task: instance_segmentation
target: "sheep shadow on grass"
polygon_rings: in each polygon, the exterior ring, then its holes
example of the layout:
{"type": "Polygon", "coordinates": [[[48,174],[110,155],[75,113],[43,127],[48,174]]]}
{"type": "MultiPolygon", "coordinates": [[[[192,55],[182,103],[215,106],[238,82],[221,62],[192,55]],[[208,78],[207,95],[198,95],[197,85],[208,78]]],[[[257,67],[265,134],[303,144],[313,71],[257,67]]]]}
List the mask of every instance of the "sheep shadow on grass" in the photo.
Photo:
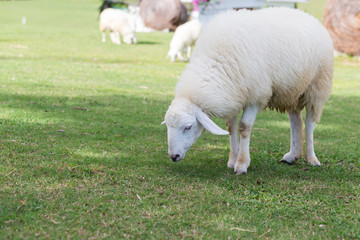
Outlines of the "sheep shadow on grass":
{"type": "Polygon", "coordinates": [[[137,44],[140,45],[159,45],[160,43],[159,42],[149,41],[138,41],[137,44]]]}

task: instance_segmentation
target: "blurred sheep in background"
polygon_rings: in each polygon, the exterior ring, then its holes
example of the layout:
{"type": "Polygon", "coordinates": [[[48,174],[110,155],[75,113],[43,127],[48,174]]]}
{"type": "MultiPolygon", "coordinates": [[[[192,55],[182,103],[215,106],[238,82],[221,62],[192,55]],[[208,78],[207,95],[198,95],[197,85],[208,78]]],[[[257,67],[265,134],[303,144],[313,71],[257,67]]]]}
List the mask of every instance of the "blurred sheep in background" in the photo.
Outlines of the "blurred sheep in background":
{"type": "Polygon", "coordinates": [[[123,41],[127,44],[137,43],[137,40],[135,32],[136,27],[134,21],[130,15],[130,14],[118,9],[107,8],[101,12],[100,17],[99,28],[102,33],[102,42],[106,42],[106,30],[110,31],[110,37],[112,42],[116,44],[121,44],[120,35],[124,36],[123,37],[123,41]]]}
{"type": "Polygon", "coordinates": [[[181,53],[183,50],[183,52],[187,51],[187,61],[189,61],[191,53],[191,47],[196,44],[195,43],[199,36],[201,29],[201,24],[199,20],[198,19],[194,19],[192,20],[187,22],[177,28],[170,43],[170,49],[168,53],[167,57],[170,57],[171,61],[175,62],[177,56],[181,61],[185,61],[181,53]]]}

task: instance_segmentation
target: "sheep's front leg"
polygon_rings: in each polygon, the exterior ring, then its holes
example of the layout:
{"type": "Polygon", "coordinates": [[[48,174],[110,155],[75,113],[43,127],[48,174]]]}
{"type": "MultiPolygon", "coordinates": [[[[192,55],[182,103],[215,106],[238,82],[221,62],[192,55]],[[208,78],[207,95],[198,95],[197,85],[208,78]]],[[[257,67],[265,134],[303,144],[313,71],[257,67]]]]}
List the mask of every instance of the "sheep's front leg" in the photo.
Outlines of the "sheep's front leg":
{"type": "Polygon", "coordinates": [[[184,61],[184,59],[181,53],[181,51],[178,51],[177,53],[177,57],[182,61],[184,61]]]}
{"type": "Polygon", "coordinates": [[[238,127],[238,120],[237,116],[231,119],[226,122],[228,133],[229,131],[230,145],[230,150],[229,159],[227,164],[228,168],[234,168],[239,152],[239,146],[238,127]]]}
{"type": "Polygon", "coordinates": [[[297,111],[295,112],[290,112],[288,113],[290,124],[291,140],[290,151],[284,155],[281,161],[286,163],[291,164],[298,159],[302,157],[303,150],[302,131],[302,126],[303,124],[301,111],[297,111]]]}
{"type": "Polygon", "coordinates": [[[116,32],[114,31],[110,33],[110,37],[112,42],[116,44],[121,44],[119,32],[116,32]]]}
{"type": "Polygon", "coordinates": [[[119,32],[115,32],[115,43],[117,44],[121,44],[120,35],[120,33],[119,32]]]}
{"type": "Polygon", "coordinates": [[[102,32],[102,42],[106,42],[106,33],[104,32],[102,32]]]}
{"type": "Polygon", "coordinates": [[[315,127],[315,122],[313,119],[313,114],[312,110],[308,110],[307,108],[306,115],[305,125],[306,131],[306,160],[312,165],[316,166],[320,166],[321,165],[316,156],[314,150],[313,138],[313,134],[315,127]]]}
{"type": "Polygon", "coordinates": [[[187,61],[191,60],[190,59],[191,53],[191,46],[188,46],[187,49],[187,61]]]}
{"type": "Polygon", "coordinates": [[[238,175],[241,174],[245,174],[250,164],[250,155],[249,151],[250,141],[251,130],[256,118],[256,116],[258,112],[258,107],[256,106],[249,106],[244,109],[242,117],[239,125],[240,137],[239,153],[234,168],[234,173],[238,175]]]}

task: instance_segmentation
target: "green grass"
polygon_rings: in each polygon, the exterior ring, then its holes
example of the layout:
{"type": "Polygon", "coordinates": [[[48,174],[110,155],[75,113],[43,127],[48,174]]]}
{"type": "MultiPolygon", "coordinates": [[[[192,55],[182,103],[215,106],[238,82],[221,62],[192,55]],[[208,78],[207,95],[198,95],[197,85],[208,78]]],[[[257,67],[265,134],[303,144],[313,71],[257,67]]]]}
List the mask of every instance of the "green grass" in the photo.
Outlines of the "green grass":
{"type": "Polygon", "coordinates": [[[301,3],[297,4],[298,8],[314,16],[322,21],[323,17],[323,14],[325,6],[328,1],[329,0],[308,0],[308,2],[306,3],[301,3]]]}
{"type": "MultiPolygon", "coordinates": [[[[323,168],[311,167],[302,159],[292,166],[277,163],[289,147],[289,124],[286,115],[268,111],[259,114],[252,136],[251,149],[252,163],[246,176],[235,176],[226,166],[229,147],[227,138],[205,133],[188,153],[186,159],[176,164],[167,158],[166,127],[160,125],[173,95],[177,79],[185,66],[184,62],[172,64],[165,58],[172,35],[163,33],[138,34],[139,45],[114,45],[109,42],[103,44],[97,26],[97,9],[99,1],[72,0],[54,1],[0,1],[0,239],[127,239],[240,239],[360,239],[360,152],[359,148],[360,118],[360,62],[354,58],[336,58],[333,92],[325,107],[323,116],[315,131],[315,148],[323,168]],[[21,25],[21,16],[27,16],[27,25],[21,25]],[[87,108],[80,111],[73,107],[87,108]]],[[[216,119],[220,125],[224,127],[224,120],[216,119]]]]}

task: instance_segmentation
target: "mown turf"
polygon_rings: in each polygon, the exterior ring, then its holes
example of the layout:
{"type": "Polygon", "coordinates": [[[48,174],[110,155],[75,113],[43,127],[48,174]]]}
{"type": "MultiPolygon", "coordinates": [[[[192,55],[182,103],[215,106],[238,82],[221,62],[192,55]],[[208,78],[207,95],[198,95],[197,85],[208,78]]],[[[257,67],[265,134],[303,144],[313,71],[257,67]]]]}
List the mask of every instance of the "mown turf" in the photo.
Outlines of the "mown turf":
{"type": "MultiPolygon", "coordinates": [[[[323,116],[315,131],[315,148],[323,168],[311,167],[302,159],[292,166],[280,164],[278,160],[289,150],[289,124],[286,115],[268,111],[259,114],[253,130],[251,145],[252,163],[246,176],[235,176],[226,167],[229,146],[227,138],[204,133],[188,153],[186,159],[176,164],[167,158],[166,127],[159,125],[173,96],[175,84],[186,64],[182,63],[171,64],[165,57],[172,34],[160,33],[138,34],[139,45],[114,45],[109,42],[103,43],[97,27],[99,0],[21,1],[0,2],[0,239],[118,239],[122,238],[141,239],[240,239],[360,239],[360,152],[359,148],[360,118],[360,62],[354,58],[336,58],[333,92],[325,107],[323,116]],[[21,25],[22,16],[27,16],[27,25],[21,25]]],[[[224,127],[224,120],[216,119],[217,123],[224,127]]]]}

